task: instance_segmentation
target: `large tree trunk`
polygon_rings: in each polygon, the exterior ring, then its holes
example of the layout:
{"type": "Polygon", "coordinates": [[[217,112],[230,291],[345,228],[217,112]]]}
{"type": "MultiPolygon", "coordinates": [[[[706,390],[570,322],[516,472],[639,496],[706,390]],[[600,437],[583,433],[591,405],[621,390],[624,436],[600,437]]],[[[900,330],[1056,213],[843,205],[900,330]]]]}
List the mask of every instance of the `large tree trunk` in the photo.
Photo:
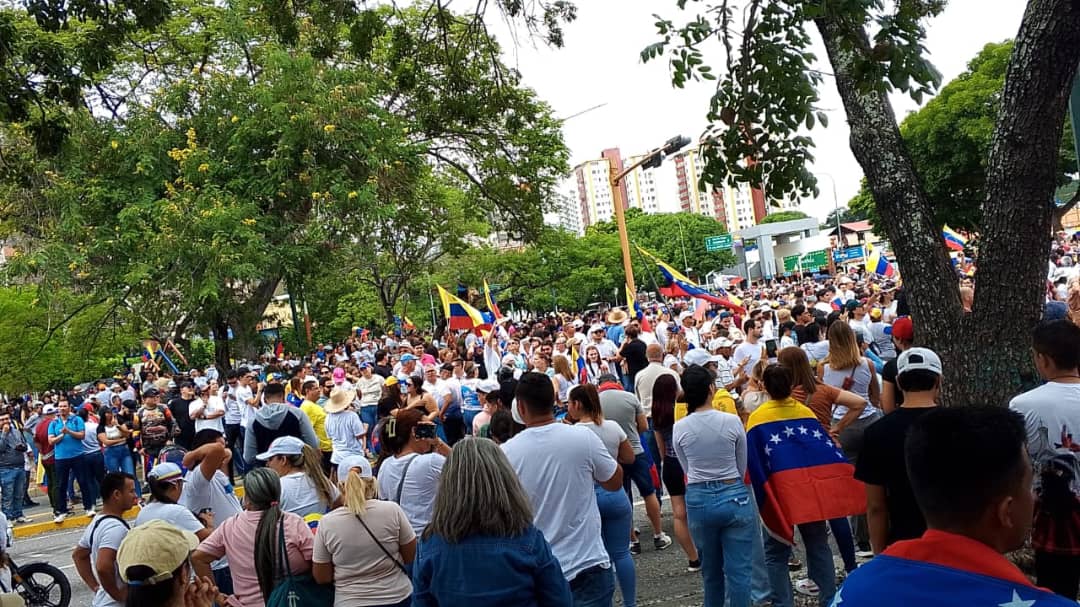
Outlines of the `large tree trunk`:
{"type": "Polygon", "coordinates": [[[987,166],[987,189],[973,316],[965,341],[982,345],[974,365],[968,365],[968,394],[975,403],[1003,403],[1035,377],[1029,351],[1031,330],[1041,316],[1054,205],[1053,195],[1067,102],[1080,57],[1080,3],[1073,0],[1031,0],[1024,15],[1009,64],[987,166]]]}
{"type": "Polygon", "coordinates": [[[855,68],[859,53],[868,51],[869,44],[862,24],[842,22],[826,16],[815,21],[824,41],[851,129],[850,146],[866,177],[881,218],[881,225],[897,257],[910,303],[916,334],[916,343],[936,349],[946,361],[946,389],[953,387],[965,380],[957,360],[961,357],[960,328],[962,313],[957,279],[946,252],[939,230],[934,224],[929,202],[900,133],[892,108],[884,92],[863,90],[859,86],[855,68]]]}
{"type": "Polygon", "coordinates": [[[222,314],[215,314],[212,324],[212,331],[214,339],[215,351],[215,365],[219,372],[223,374],[231,369],[231,355],[229,339],[229,325],[227,320],[222,314]]]}

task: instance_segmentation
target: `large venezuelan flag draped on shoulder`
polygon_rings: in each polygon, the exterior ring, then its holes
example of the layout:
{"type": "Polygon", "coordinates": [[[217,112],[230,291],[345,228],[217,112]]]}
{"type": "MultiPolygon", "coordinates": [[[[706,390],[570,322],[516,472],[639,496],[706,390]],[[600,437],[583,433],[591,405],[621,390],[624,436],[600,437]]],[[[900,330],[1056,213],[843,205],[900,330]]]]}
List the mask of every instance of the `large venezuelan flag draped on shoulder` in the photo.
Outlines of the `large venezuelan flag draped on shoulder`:
{"type": "Polygon", "coordinates": [[[745,309],[730,300],[713,295],[670,266],[642,248],[637,247],[640,252],[656,264],[666,283],[658,289],[665,297],[688,297],[705,300],[727,308],[740,315],[745,314],[745,309]]]}
{"type": "Polygon", "coordinates": [[[481,313],[461,299],[447,292],[441,285],[437,285],[444,312],[450,330],[464,329],[469,330],[482,329],[491,327],[485,321],[481,313]]]}
{"type": "Polygon", "coordinates": [[[784,401],[768,401],[752,413],[747,424],[748,472],[755,494],[762,520],[771,535],[789,544],[794,543],[794,525],[831,519],[865,512],[865,487],[854,478],[854,469],[809,408],[791,398],[784,401]]]}
{"type": "Polygon", "coordinates": [[[1035,586],[1013,565],[986,545],[960,535],[930,530],[922,538],[898,542],[851,573],[837,593],[833,605],[844,607],[949,607],[968,606],[1009,607],[1076,607],[1077,603],[1035,586]]]}

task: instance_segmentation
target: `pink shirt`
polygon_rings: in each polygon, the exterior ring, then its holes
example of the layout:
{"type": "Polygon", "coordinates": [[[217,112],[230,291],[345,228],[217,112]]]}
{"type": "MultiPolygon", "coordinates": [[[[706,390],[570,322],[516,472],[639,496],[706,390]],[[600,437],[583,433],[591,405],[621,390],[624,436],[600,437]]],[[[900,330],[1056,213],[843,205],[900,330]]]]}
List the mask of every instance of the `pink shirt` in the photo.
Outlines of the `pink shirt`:
{"type": "MultiPolygon", "coordinates": [[[[235,596],[243,607],[264,607],[265,603],[259,585],[255,568],[254,547],[256,531],[263,511],[243,511],[221,523],[200,545],[198,550],[218,558],[228,556],[235,596]]],[[[295,574],[307,573],[311,567],[313,547],[313,535],[309,527],[299,515],[283,511],[286,549],[288,554],[290,571],[295,574]]],[[[280,550],[276,543],[273,550],[280,550]]]]}

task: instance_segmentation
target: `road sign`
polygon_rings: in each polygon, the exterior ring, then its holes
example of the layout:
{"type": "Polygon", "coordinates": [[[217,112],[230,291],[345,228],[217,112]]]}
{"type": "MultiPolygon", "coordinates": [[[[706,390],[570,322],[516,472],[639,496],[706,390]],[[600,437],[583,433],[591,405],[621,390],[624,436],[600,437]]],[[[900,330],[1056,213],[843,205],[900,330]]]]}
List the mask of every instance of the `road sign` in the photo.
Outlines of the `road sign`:
{"type": "Polygon", "coordinates": [[[828,253],[824,250],[820,250],[807,253],[801,256],[797,255],[788,256],[783,258],[783,271],[786,273],[792,273],[800,271],[805,272],[812,272],[828,266],[828,253]]]}
{"type": "Polygon", "coordinates": [[[705,238],[705,246],[707,252],[713,252],[732,249],[733,243],[733,238],[731,234],[722,234],[705,238]]]}
{"type": "Polygon", "coordinates": [[[863,246],[854,246],[852,247],[848,247],[842,250],[834,251],[834,258],[837,263],[845,262],[863,258],[864,256],[863,246]]]}

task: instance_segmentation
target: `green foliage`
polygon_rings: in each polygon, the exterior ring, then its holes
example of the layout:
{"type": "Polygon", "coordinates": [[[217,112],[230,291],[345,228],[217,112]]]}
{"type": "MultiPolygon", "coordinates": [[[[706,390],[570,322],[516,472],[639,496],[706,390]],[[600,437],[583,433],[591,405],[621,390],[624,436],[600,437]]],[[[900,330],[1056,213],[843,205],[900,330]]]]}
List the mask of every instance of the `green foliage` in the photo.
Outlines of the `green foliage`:
{"type": "MultiPolygon", "coordinates": [[[[1013,48],[1012,41],[988,44],[969,62],[967,70],[943,87],[937,96],[919,110],[909,115],[900,125],[901,132],[934,211],[935,222],[940,225],[947,224],[956,229],[978,230],[981,222],[983,203],[986,199],[986,159],[989,153],[992,135],[998,116],[1007,67],[1013,48]]],[[[1068,183],[1070,174],[1076,174],[1077,164],[1070,123],[1067,119],[1059,151],[1058,185],[1068,183]]],[[[864,180],[859,193],[849,204],[849,208],[863,213],[877,225],[872,195],[864,180]]]]}
{"type": "Polygon", "coordinates": [[[822,74],[811,67],[816,60],[808,30],[814,20],[828,17],[852,26],[842,44],[864,52],[851,54],[859,84],[869,91],[904,91],[918,102],[938,85],[941,76],[925,58],[923,20],[942,11],[944,0],[920,2],[822,2],[750,0],[744,3],[715,2],[693,3],[677,0],[679,10],[692,12],[681,24],[657,15],[656,28],[661,39],[640,52],[645,61],[667,56],[674,86],[681,88],[690,80],[715,80],[716,86],[707,115],[710,125],[702,136],[702,152],[707,164],[703,178],[713,183],[746,182],[764,188],[767,199],[796,199],[816,194],[816,180],[806,167],[812,160],[813,141],[802,132],[818,125],[827,126],[829,117],[818,106],[822,74]],[[710,60],[704,49],[709,43],[723,45],[723,65],[710,60]],[[877,32],[870,41],[861,34],[867,23],[877,32]]]}
{"type": "Polygon", "coordinates": [[[796,210],[789,210],[770,214],[761,220],[760,224],[766,224],[803,219],[809,217],[806,213],[796,210]]]}

